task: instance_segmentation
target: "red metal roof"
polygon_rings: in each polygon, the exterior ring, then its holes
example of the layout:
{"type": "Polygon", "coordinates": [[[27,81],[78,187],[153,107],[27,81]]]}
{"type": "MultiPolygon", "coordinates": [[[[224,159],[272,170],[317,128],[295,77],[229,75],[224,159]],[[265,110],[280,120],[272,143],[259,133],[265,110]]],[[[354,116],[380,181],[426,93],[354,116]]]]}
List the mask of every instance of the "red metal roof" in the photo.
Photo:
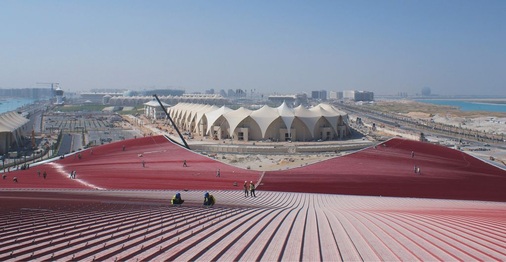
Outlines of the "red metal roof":
{"type": "Polygon", "coordinates": [[[506,172],[461,152],[425,143],[394,139],[381,146],[301,168],[264,173],[256,198],[244,197],[241,182],[260,179],[262,173],[229,166],[174,145],[162,137],[149,137],[104,145],[81,153],[81,160],[72,156],[26,170],[8,173],[8,179],[0,181],[0,260],[167,260],[349,260],[492,260],[497,261],[506,260],[506,199],[504,189],[506,185],[506,172]],[[217,198],[217,204],[211,208],[202,208],[203,194],[207,190],[217,198]],[[180,191],[186,202],[180,207],[169,206],[169,198],[180,191]],[[46,170],[49,176],[45,180],[37,176],[37,170],[46,170]],[[414,163],[421,167],[422,175],[416,175],[412,170],[414,163]],[[77,170],[77,179],[67,178],[71,170],[77,170]],[[11,182],[14,175],[20,179],[18,183],[11,182]],[[216,177],[216,168],[221,170],[221,177],[216,177]],[[183,160],[187,160],[188,167],[182,167],[183,160]]]}

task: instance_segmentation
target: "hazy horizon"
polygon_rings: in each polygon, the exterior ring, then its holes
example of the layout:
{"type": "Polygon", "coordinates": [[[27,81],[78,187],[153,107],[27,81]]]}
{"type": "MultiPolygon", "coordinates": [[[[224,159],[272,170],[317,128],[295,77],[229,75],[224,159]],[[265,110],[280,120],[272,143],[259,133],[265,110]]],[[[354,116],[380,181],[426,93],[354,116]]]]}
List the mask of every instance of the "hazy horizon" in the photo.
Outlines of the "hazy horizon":
{"type": "Polygon", "coordinates": [[[138,90],[156,88],[177,88],[189,92],[210,89],[254,89],[260,93],[288,93],[318,90],[338,91],[352,89],[372,91],[379,95],[407,92],[411,94],[420,93],[422,87],[429,86],[434,94],[489,95],[506,96],[506,2],[497,0],[483,1],[327,1],[154,1],[0,1],[0,67],[0,88],[20,88],[37,87],[36,82],[59,82],[62,89],[76,92],[104,88],[138,90]]]}

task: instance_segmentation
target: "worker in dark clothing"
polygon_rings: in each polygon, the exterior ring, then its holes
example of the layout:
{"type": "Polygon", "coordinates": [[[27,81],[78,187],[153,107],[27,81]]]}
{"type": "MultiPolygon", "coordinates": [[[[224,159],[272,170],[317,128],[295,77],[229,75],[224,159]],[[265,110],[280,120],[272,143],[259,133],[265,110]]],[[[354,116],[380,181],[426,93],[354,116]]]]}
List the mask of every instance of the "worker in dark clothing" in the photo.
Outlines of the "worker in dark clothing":
{"type": "Polygon", "coordinates": [[[171,200],[171,204],[174,205],[180,205],[184,203],[184,201],[181,197],[181,195],[179,192],[175,194],[171,200]]]}
{"type": "Polygon", "coordinates": [[[248,197],[249,195],[249,189],[247,181],[245,181],[244,183],[244,187],[243,185],[244,189],[245,197],[248,197]]]}
{"type": "Polygon", "coordinates": [[[215,203],[215,199],[213,195],[212,195],[207,192],[204,195],[204,200],[203,205],[208,207],[212,207],[215,203]]]}

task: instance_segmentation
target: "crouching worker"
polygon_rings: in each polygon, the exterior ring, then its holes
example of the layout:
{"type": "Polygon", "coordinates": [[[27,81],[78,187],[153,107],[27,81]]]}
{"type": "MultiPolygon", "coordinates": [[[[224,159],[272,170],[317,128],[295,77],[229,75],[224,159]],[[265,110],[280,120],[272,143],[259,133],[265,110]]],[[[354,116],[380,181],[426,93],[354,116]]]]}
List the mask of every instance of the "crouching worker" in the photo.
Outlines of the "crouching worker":
{"type": "Polygon", "coordinates": [[[180,205],[184,203],[184,201],[181,197],[180,193],[179,192],[175,194],[171,200],[171,204],[174,205],[180,205]]]}
{"type": "Polygon", "coordinates": [[[207,192],[204,195],[204,201],[203,205],[208,207],[212,207],[215,203],[215,199],[213,195],[212,195],[207,192]]]}

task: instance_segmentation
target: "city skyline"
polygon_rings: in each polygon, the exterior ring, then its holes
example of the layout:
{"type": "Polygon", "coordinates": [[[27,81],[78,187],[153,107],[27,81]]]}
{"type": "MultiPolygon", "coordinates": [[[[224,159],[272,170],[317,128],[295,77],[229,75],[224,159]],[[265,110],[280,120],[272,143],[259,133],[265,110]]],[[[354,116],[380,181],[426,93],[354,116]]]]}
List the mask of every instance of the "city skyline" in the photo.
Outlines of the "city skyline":
{"type": "Polygon", "coordinates": [[[74,92],[107,88],[138,90],[156,88],[173,88],[192,92],[210,89],[236,89],[255,90],[260,93],[282,93],[309,92],[313,90],[368,90],[380,95],[402,92],[417,93],[425,86],[430,87],[434,94],[491,95],[506,96],[506,76],[503,72],[506,67],[506,1],[319,1],[313,2],[291,1],[266,1],[244,2],[225,1],[207,2],[146,1],[78,1],[70,2],[48,1],[1,1],[0,6],[0,22],[2,26],[0,37],[0,88],[20,88],[37,87],[36,82],[59,82],[62,89],[74,92]]]}

